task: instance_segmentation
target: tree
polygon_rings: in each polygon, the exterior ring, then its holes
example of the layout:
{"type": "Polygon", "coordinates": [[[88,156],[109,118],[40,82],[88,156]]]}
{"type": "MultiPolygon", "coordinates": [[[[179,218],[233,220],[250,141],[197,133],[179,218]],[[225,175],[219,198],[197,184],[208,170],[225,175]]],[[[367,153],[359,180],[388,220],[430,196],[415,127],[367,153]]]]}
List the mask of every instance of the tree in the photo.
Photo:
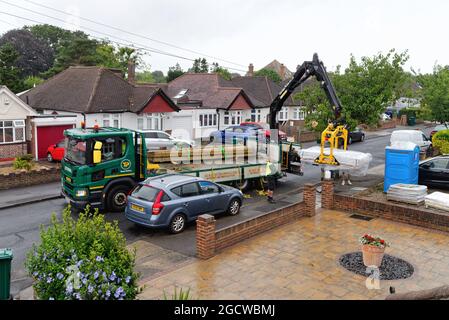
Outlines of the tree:
{"type": "Polygon", "coordinates": [[[189,72],[198,73],[208,73],[209,71],[209,65],[206,59],[204,58],[198,58],[196,59],[195,59],[192,66],[189,70],[189,72]]]}
{"type": "Polygon", "coordinates": [[[435,66],[432,74],[419,75],[418,80],[421,86],[422,104],[429,107],[431,111],[433,119],[441,123],[449,122],[449,66],[444,67],[442,66],[435,66]]]}
{"type": "Polygon", "coordinates": [[[24,90],[26,90],[38,85],[45,81],[41,78],[36,76],[30,76],[26,78],[25,78],[23,82],[24,86],[24,90]]]}
{"type": "Polygon", "coordinates": [[[174,66],[169,68],[169,70],[167,74],[167,82],[169,82],[184,74],[185,73],[182,69],[178,63],[174,66]]]}
{"type": "Polygon", "coordinates": [[[254,73],[254,76],[265,76],[267,77],[276,83],[278,83],[278,84],[282,82],[282,78],[280,77],[278,73],[273,70],[264,68],[264,69],[259,70],[254,73]]]}
{"type": "Polygon", "coordinates": [[[156,83],[164,83],[166,82],[166,78],[163,72],[158,70],[151,72],[151,74],[153,78],[156,83]]]}
{"type": "Polygon", "coordinates": [[[15,29],[7,32],[0,38],[0,46],[8,43],[12,45],[19,55],[16,61],[16,67],[21,70],[20,77],[36,76],[52,67],[54,59],[54,50],[49,46],[47,42],[34,36],[30,31],[21,29],[15,29]]]}
{"type": "Polygon", "coordinates": [[[153,76],[152,72],[148,71],[142,71],[144,72],[140,72],[136,73],[136,79],[137,83],[154,83],[156,82],[153,76]]]}
{"type": "Polygon", "coordinates": [[[44,41],[52,48],[53,48],[56,53],[64,42],[71,41],[76,38],[81,38],[88,39],[88,35],[81,31],[72,31],[68,30],[55,26],[47,24],[39,24],[41,25],[25,26],[24,29],[29,31],[36,37],[44,41]]]}
{"type": "Polygon", "coordinates": [[[0,47],[0,84],[5,85],[12,91],[15,93],[22,91],[24,88],[23,83],[20,78],[21,70],[15,65],[19,57],[19,53],[15,50],[12,44],[7,43],[0,47]]]}
{"type": "Polygon", "coordinates": [[[352,54],[349,65],[344,74],[340,74],[339,67],[333,78],[336,89],[346,114],[359,123],[363,123],[371,125],[377,125],[380,116],[388,105],[394,103],[401,95],[407,76],[403,69],[403,66],[409,58],[407,51],[398,54],[393,48],[385,55],[380,53],[372,57],[362,57],[359,64],[352,54]]]}
{"type": "Polygon", "coordinates": [[[218,63],[214,62],[213,64],[212,62],[211,72],[217,73],[223,78],[226,80],[231,80],[232,78],[232,76],[228,69],[225,68],[220,66],[219,65],[218,63]]]}

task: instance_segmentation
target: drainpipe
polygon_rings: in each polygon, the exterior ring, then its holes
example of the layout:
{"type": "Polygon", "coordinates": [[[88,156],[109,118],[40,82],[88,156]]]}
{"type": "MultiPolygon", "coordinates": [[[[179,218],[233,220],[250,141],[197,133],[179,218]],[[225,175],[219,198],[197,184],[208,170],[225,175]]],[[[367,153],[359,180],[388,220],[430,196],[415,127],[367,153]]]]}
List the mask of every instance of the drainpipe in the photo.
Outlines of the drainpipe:
{"type": "Polygon", "coordinates": [[[218,132],[220,129],[220,114],[219,109],[216,109],[217,117],[218,132]]]}

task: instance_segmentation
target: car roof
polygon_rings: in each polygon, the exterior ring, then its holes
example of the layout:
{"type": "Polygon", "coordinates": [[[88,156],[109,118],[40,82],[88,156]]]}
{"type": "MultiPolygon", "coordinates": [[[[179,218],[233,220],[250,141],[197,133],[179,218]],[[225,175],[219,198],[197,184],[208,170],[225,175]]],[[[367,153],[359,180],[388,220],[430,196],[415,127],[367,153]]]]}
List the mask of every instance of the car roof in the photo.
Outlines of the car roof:
{"type": "Polygon", "coordinates": [[[179,174],[166,174],[164,175],[148,178],[142,183],[147,184],[148,184],[161,187],[166,187],[168,188],[191,182],[199,181],[203,181],[203,179],[191,176],[179,174]]]}

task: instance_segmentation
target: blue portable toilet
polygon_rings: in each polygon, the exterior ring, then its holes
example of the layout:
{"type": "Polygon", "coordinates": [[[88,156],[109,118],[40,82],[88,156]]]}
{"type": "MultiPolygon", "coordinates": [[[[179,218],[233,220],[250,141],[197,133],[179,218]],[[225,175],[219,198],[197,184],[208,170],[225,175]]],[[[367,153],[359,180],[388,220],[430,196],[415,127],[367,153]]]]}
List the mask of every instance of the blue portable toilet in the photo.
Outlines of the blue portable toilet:
{"type": "Polygon", "coordinates": [[[387,192],[390,186],[398,183],[407,184],[418,184],[420,153],[420,147],[414,143],[408,142],[397,142],[386,148],[385,172],[384,175],[384,192],[387,192]]]}

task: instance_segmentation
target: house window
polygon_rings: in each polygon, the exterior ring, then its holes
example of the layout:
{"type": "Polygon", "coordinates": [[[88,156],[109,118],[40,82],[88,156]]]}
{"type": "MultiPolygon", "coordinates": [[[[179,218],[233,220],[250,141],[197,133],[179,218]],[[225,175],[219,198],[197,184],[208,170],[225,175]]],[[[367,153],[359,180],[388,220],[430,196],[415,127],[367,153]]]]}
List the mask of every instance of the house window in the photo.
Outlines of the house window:
{"type": "Polygon", "coordinates": [[[305,112],[302,108],[298,107],[294,107],[296,108],[293,108],[293,120],[304,120],[305,118],[305,112]]]}
{"type": "Polygon", "coordinates": [[[0,121],[0,144],[4,143],[25,142],[25,120],[11,120],[9,121],[0,121]]]}
{"type": "Polygon", "coordinates": [[[137,117],[137,129],[140,130],[162,130],[162,114],[160,113],[147,113],[137,117]]]}
{"type": "Polygon", "coordinates": [[[261,122],[261,110],[259,109],[252,109],[251,112],[251,122],[261,122]]]}
{"type": "Polygon", "coordinates": [[[103,122],[102,126],[105,127],[112,127],[119,128],[120,126],[120,115],[118,114],[103,114],[103,122]]]}
{"type": "Polygon", "coordinates": [[[199,117],[199,121],[200,127],[212,127],[217,126],[217,114],[200,114],[199,117]]]}
{"type": "Polygon", "coordinates": [[[224,125],[229,125],[230,119],[230,113],[227,111],[225,111],[224,114],[224,125]]]}
{"type": "Polygon", "coordinates": [[[281,121],[287,121],[288,119],[288,109],[287,107],[283,107],[281,110],[280,112],[279,110],[278,116],[278,120],[281,121]]]}

